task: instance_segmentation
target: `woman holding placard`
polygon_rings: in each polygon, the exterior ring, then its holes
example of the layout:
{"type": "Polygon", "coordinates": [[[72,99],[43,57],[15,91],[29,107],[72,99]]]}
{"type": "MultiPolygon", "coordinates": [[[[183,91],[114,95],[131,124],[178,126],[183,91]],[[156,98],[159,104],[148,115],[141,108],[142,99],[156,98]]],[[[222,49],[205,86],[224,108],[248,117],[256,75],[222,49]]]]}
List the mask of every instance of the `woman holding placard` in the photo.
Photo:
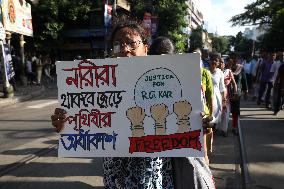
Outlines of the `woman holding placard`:
{"type": "MultiPolygon", "coordinates": [[[[135,189],[133,188],[150,189],[154,188],[158,189],[167,188],[167,189],[174,188],[181,188],[179,187],[175,187],[171,158],[159,158],[161,157],[153,158],[147,157],[143,158],[117,157],[108,157],[104,159],[103,169],[104,167],[104,180],[105,188],[124,188],[135,189]]],[[[117,57],[146,56],[148,51],[147,38],[146,34],[141,26],[135,22],[127,22],[119,24],[115,27],[111,37],[111,43],[112,41],[114,55],[117,57]]],[[[59,132],[63,129],[67,112],[61,109],[56,109],[54,115],[51,116],[52,124],[56,127],[56,131],[59,132]]],[[[192,178],[192,188],[203,188],[197,183],[195,183],[192,178]]],[[[198,171],[192,167],[192,171],[198,171]]],[[[188,175],[184,175],[185,180],[187,176],[188,175]]],[[[173,47],[172,43],[170,47],[173,47]]]]}
{"type": "MultiPolygon", "coordinates": [[[[148,157],[144,158],[124,158],[118,157],[116,158],[108,157],[104,159],[103,169],[104,167],[104,180],[105,188],[127,188],[132,189],[137,188],[146,189],[155,188],[159,189],[166,188],[173,188],[173,179],[171,169],[172,171],[170,158],[152,158],[148,157]]],[[[147,36],[142,27],[135,22],[125,22],[117,25],[114,29],[111,37],[111,41],[113,46],[113,52],[116,57],[147,56],[148,51],[147,36]]],[[[56,108],[55,113],[52,117],[52,122],[58,132],[62,130],[64,126],[66,115],[66,111],[56,108]]]]}

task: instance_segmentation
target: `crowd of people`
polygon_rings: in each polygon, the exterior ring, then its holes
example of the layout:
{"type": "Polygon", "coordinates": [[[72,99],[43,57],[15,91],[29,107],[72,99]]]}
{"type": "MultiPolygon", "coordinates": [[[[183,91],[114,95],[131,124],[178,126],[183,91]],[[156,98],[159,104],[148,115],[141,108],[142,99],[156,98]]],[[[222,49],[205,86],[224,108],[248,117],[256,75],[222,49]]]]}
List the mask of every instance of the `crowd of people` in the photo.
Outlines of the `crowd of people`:
{"type": "MultiPolygon", "coordinates": [[[[212,85],[207,83],[207,88],[213,88],[210,93],[205,95],[206,102],[208,107],[211,107],[209,113],[213,118],[213,129],[207,130],[205,140],[205,158],[209,164],[208,154],[212,152],[213,137],[213,132],[216,134],[220,133],[223,136],[227,138],[228,134],[229,118],[231,113],[232,123],[231,125],[233,134],[238,135],[238,127],[240,111],[240,100],[242,96],[246,100],[251,97],[251,100],[256,100],[257,105],[264,103],[265,107],[272,110],[276,116],[283,107],[284,99],[284,75],[283,52],[274,53],[274,52],[261,51],[260,56],[255,55],[251,57],[249,56],[243,56],[242,54],[232,53],[227,58],[221,58],[221,55],[217,53],[210,53],[206,50],[202,50],[201,54],[202,60],[202,67],[210,72],[209,76],[205,77],[212,77],[212,85]]],[[[200,52],[200,49],[195,51],[200,52]]]]}
{"type": "Polygon", "coordinates": [[[41,55],[27,53],[25,56],[25,64],[22,64],[20,57],[15,54],[12,55],[12,59],[13,65],[15,72],[15,80],[20,82],[21,78],[20,77],[24,75],[26,76],[28,85],[42,85],[42,78],[47,78],[45,79],[51,82],[55,81],[55,65],[50,56],[48,55],[43,56],[41,55]],[[24,69],[21,67],[24,66],[24,69]]]}
{"type": "MultiPolygon", "coordinates": [[[[283,64],[283,60],[284,52],[278,52],[266,51],[262,50],[259,55],[248,56],[236,55],[231,56],[235,58],[235,64],[240,68],[241,74],[241,78],[240,88],[239,92],[243,93],[245,100],[249,97],[254,101],[256,100],[257,105],[261,105],[264,104],[267,109],[271,109],[276,116],[281,108],[282,110],[283,102],[283,95],[281,91],[283,90],[283,76],[284,74],[281,67],[283,64]]],[[[230,62],[231,55],[225,62],[230,62]]]]}
{"type": "MultiPolygon", "coordinates": [[[[180,158],[149,158],[151,157],[138,158],[106,157],[103,164],[104,172],[104,180],[105,188],[175,188],[179,189],[186,188],[215,188],[212,174],[209,168],[209,162],[208,153],[212,152],[213,146],[213,132],[220,132],[225,138],[228,134],[228,130],[230,113],[232,114],[232,132],[238,136],[238,121],[240,113],[240,102],[241,96],[248,97],[249,92],[253,95],[252,98],[257,100],[258,104],[262,103],[262,97],[265,92],[265,105],[273,104],[273,111],[279,111],[281,102],[281,94],[283,100],[284,82],[284,72],[283,55],[273,59],[273,54],[266,54],[262,53],[260,59],[255,56],[250,60],[243,59],[240,55],[233,53],[226,59],[222,59],[218,53],[210,53],[205,50],[199,50],[197,49],[193,51],[201,54],[200,69],[201,67],[201,88],[202,100],[204,107],[202,114],[202,124],[204,128],[204,144],[205,156],[197,158],[188,157],[180,158]],[[270,103],[270,93],[273,85],[273,103],[270,103]],[[257,99],[254,95],[258,94],[257,99]],[[258,90],[255,86],[259,86],[258,90]]],[[[169,38],[161,37],[155,39],[149,49],[147,38],[143,29],[139,24],[129,21],[127,22],[118,24],[113,31],[111,38],[114,51],[116,57],[147,56],[147,54],[151,55],[170,54],[174,54],[174,46],[169,38]]],[[[52,123],[58,133],[65,127],[67,113],[65,110],[57,108],[51,117],[52,123]]]]}

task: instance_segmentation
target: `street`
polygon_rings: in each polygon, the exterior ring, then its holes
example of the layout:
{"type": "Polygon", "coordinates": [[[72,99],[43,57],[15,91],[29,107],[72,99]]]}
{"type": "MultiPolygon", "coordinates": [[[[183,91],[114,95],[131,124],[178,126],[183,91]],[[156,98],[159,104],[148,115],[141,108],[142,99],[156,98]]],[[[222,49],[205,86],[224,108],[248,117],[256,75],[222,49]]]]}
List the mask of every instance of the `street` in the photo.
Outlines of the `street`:
{"type": "MultiPolygon", "coordinates": [[[[51,126],[50,115],[58,105],[56,100],[57,96],[56,91],[48,91],[46,94],[29,101],[16,104],[0,110],[0,145],[1,149],[0,182],[0,188],[14,189],[21,188],[33,189],[38,188],[103,188],[102,167],[102,158],[57,158],[57,135],[51,126]]],[[[250,179],[248,185],[252,188],[266,188],[273,189],[284,188],[284,150],[284,139],[280,136],[284,131],[284,114],[283,110],[277,118],[263,108],[258,108],[254,102],[245,102],[242,111],[241,123],[246,151],[250,179]]],[[[216,184],[216,188],[240,188],[241,184],[237,177],[235,168],[237,167],[239,155],[237,140],[237,137],[230,133],[228,137],[216,136],[214,144],[215,145],[211,159],[210,167],[214,175],[216,184]]]]}
{"type": "Polygon", "coordinates": [[[284,187],[284,139],[283,135],[284,131],[284,113],[283,111],[276,117],[272,115],[272,111],[268,111],[264,108],[258,107],[253,102],[249,102],[244,104],[241,121],[242,128],[246,149],[248,164],[248,168],[251,179],[250,185],[254,186],[256,188],[279,189],[284,187]]]}
{"type": "Polygon", "coordinates": [[[30,101],[25,102],[1,109],[0,120],[0,148],[0,152],[6,151],[13,148],[25,143],[44,137],[52,136],[50,135],[54,134],[50,125],[50,115],[54,110],[57,105],[56,94],[54,93],[47,97],[45,96],[39,97],[30,101]]]}
{"type": "Polygon", "coordinates": [[[14,189],[19,188],[103,188],[102,173],[102,158],[57,158],[57,135],[51,126],[50,116],[57,106],[57,96],[56,91],[51,91],[47,90],[46,94],[29,101],[14,105],[0,110],[0,147],[1,151],[0,178],[0,188],[14,189]]]}

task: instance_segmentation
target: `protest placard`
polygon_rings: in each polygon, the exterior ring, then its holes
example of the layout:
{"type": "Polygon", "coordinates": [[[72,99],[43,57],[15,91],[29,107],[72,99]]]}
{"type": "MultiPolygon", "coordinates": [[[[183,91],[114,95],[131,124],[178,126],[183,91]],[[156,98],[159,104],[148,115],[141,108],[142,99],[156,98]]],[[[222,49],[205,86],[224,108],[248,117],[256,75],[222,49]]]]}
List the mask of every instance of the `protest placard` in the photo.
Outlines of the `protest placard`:
{"type": "Polygon", "coordinates": [[[58,99],[61,107],[67,111],[67,120],[64,130],[60,133],[59,146],[59,156],[65,157],[175,157],[204,156],[203,149],[203,137],[200,113],[202,112],[201,93],[200,58],[199,54],[182,54],[178,55],[167,55],[140,57],[66,61],[56,62],[58,82],[58,99]]]}

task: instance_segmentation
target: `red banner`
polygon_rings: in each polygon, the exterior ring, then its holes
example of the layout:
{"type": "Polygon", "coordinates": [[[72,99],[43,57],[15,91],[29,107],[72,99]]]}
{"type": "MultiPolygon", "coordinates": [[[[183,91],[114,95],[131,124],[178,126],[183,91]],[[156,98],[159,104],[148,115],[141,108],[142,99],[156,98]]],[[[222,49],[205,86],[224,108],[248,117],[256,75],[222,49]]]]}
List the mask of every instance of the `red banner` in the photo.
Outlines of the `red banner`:
{"type": "Polygon", "coordinates": [[[200,138],[201,130],[194,130],[196,131],[191,131],[183,133],[178,133],[167,135],[151,135],[140,137],[129,137],[130,143],[129,151],[131,154],[135,152],[144,152],[149,153],[160,152],[168,150],[178,149],[189,148],[195,149],[201,151],[201,147],[200,138]]]}

